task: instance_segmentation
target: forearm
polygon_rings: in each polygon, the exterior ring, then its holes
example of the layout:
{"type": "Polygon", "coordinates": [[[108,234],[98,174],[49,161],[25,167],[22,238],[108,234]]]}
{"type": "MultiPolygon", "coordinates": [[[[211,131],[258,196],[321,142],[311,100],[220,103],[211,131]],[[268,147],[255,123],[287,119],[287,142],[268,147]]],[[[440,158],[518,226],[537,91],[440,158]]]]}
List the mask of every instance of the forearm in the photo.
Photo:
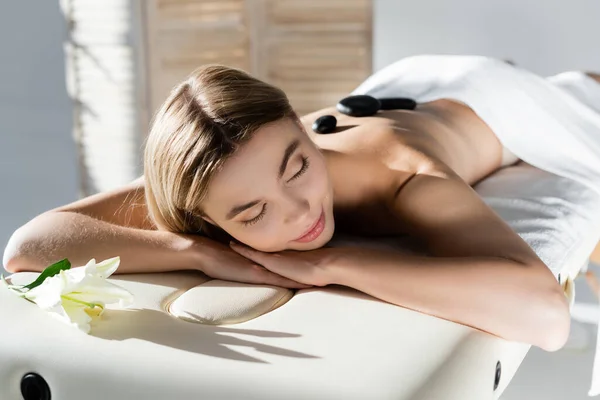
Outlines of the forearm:
{"type": "Polygon", "coordinates": [[[64,258],[68,258],[73,266],[83,265],[93,257],[98,261],[117,256],[122,259],[117,273],[135,273],[190,269],[201,269],[185,249],[185,240],[181,236],[169,232],[145,230],[125,227],[112,224],[81,214],[70,212],[50,212],[38,216],[15,232],[8,243],[4,256],[4,266],[9,272],[26,271],[40,271],[50,264],[64,258]]]}
{"type": "MultiPolygon", "coordinates": [[[[391,252],[378,252],[358,249],[338,258],[333,276],[333,283],[349,286],[391,303],[483,330],[507,339],[534,344],[551,351],[565,334],[564,312],[568,305],[559,285],[548,280],[539,280],[539,274],[531,273],[531,267],[501,258],[489,257],[475,257],[447,258],[401,255],[391,252]]],[[[568,319],[566,330],[568,334],[568,319]]]]}

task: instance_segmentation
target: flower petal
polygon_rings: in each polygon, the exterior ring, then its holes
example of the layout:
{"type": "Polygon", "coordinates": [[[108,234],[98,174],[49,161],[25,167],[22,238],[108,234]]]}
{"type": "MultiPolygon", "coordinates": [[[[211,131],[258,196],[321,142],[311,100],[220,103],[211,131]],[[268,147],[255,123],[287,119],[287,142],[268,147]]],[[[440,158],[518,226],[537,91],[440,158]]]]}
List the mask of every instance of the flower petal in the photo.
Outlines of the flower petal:
{"type": "Polygon", "coordinates": [[[36,303],[41,309],[48,310],[60,304],[61,300],[60,296],[63,290],[65,283],[59,273],[51,278],[47,278],[42,284],[24,293],[23,292],[24,297],[36,303]]]}
{"type": "Polygon", "coordinates": [[[86,284],[76,289],[77,290],[67,294],[71,298],[89,303],[103,304],[114,304],[118,303],[120,307],[125,307],[133,303],[133,295],[127,290],[107,280],[96,277],[90,277],[86,280],[86,284]]]}
{"type": "Polygon", "coordinates": [[[76,267],[66,271],[62,271],[56,276],[60,276],[64,283],[61,294],[68,293],[74,290],[84,284],[88,276],[84,268],[80,267],[76,267]]]}
{"type": "Polygon", "coordinates": [[[70,324],[76,327],[85,333],[89,333],[91,328],[89,323],[93,320],[86,312],[86,306],[82,304],[68,300],[69,299],[63,299],[62,305],[65,312],[68,317],[70,324]]]}
{"type": "Polygon", "coordinates": [[[83,268],[86,269],[94,268],[96,264],[96,262],[95,258],[93,258],[89,260],[83,268]]]}
{"type": "Polygon", "coordinates": [[[106,279],[116,271],[119,266],[120,262],[120,257],[114,257],[103,261],[95,265],[96,273],[95,275],[106,279]]]}

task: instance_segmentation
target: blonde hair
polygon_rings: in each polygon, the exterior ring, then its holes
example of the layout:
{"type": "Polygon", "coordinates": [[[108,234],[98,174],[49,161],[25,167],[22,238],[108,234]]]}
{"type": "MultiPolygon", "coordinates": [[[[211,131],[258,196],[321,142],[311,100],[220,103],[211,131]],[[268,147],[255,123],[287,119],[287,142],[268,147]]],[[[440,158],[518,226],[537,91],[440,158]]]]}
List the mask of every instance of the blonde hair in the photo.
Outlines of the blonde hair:
{"type": "Polygon", "coordinates": [[[181,233],[202,233],[214,237],[215,231],[202,218],[202,202],[207,194],[209,181],[235,151],[252,137],[253,133],[266,124],[288,117],[297,118],[284,92],[276,87],[261,81],[241,70],[220,65],[207,65],[196,70],[183,82],[174,88],[155,116],[146,144],[144,157],[145,195],[150,217],[159,229],[181,233]]]}

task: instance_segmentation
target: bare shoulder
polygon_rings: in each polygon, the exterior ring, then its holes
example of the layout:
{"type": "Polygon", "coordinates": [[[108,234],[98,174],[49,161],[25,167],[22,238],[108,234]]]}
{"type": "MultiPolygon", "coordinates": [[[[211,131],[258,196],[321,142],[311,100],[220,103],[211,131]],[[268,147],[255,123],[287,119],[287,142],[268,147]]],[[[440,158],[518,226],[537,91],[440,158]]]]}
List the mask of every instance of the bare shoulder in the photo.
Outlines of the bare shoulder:
{"type": "Polygon", "coordinates": [[[149,216],[145,198],[144,177],[142,176],[129,183],[114,189],[89,196],[50,211],[53,212],[74,212],[86,215],[100,220],[118,225],[140,229],[155,230],[156,228],[149,216]]]}
{"type": "Polygon", "coordinates": [[[468,184],[458,177],[436,171],[415,175],[401,186],[393,196],[389,196],[388,209],[405,224],[410,234],[422,240],[433,254],[439,256],[492,256],[510,259],[523,263],[538,261],[534,252],[483,200],[468,184]]]}
{"type": "Polygon", "coordinates": [[[453,173],[450,168],[420,147],[412,144],[409,137],[416,135],[409,131],[403,132],[386,118],[361,118],[356,120],[357,125],[350,125],[345,130],[329,135],[314,135],[313,140],[323,151],[328,161],[328,165],[334,184],[336,207],[355,210],[358,206],[364,211],[368,204],[379,204],[395,192],[414,176],[425,171],[434,174],[447,175],[453,173]]]}
{"type": "Polygon", "coordinates": [[[370,156],[324,151],[327,161],[334,191],[334,209],[337,227],[342,231],[362,235],[393,235],[406,233],[401,224],[395,223],[393,215],[384,206],[386,195],[396,186],[401,185],[401,181],[409,179],[412,174],[410,171],[394,171],[379,159],[370,156]]]}
{"type": "Polygon", "coordinates": [[[398,132],[399,128],[392,126],[384,119],[376,119],[367,123],[352,127],[334,135],[317,135],[314,141],[323,151],[329,154],[330,167],[339,183],[347,183],[343,186],[354,186],[356,191],[360,188],[362,192],[370,195],[375,194],[384,196],[400,187],[413,176],[422,173],[443,177],[456,176],[450,167],[421,147],[413,145],[406,137],[416,135],[410,132],[398,132]]]}

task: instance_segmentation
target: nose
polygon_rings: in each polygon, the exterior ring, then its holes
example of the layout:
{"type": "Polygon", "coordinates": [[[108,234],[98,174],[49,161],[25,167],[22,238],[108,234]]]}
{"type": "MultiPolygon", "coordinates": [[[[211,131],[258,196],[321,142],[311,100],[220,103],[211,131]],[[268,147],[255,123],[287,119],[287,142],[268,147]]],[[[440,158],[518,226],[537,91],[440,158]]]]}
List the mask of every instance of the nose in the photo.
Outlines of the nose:
{"type": "Polygon", "coordinates": [[[310,211],[310,204],[309,200],[306,196],[299,192],[289,191],[284,196],[283,202],[284,222],[287,224],[292,224],[297,222],[307,217],[310,211]]]}

